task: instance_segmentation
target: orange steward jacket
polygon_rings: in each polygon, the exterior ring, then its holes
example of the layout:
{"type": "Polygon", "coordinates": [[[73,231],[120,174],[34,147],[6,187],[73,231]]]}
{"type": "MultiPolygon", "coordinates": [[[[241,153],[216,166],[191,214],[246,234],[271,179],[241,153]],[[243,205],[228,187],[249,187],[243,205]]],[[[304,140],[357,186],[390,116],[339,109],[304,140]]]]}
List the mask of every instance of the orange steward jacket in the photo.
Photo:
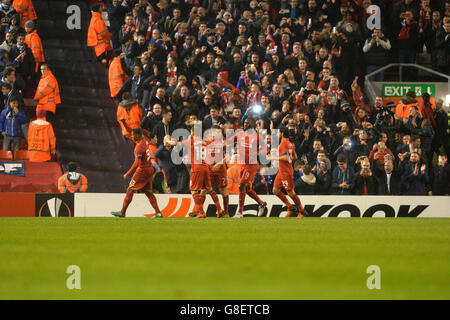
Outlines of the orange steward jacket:
{"type": "Polygon", "coordinates": [[[43,162],[51,160],[51,155],[54,155],[56,152],[56,140],[53,129],[52,125],[50,123],[43,119],[38,118],[30,123],[28,131],[28,145],[29,157],[30,161],[37,162],[43,162]]]}
{"type": "Polygon", "coordinates": [[[143,115],[142,110],[139,106],[135,101],[129,101],[123,100],[119,105],[117,111],[117,119],[122,129],[122,134],[126,137],[131,138],[131,130],[137,127],[140,127],[143,115]],[[125,125],[122,120],[122,118],[125,122],[125,125]],[[129,108],[127,111],[127,107],[129,108]]]}
{"type": "Polygon", "coordinates": [[[58,189],[60,193],[64,193],[67,191],[71,193],[80,192],[85,192],[88,188],[88,182],[87,178],[83,174],[74,172],[70,172],[62,175],[58,180],[58,189]]]}
{"type": "Polygon", "coordinates": [[[38,85],[34,99],[38,101],[37,109],[41,108],[47,111],[54,113],[56,112],[56,104],[60,104],[61,102],[58,82],[50,70],[44,76],[43,74],[38,85]]]}
{"type": "Polygon", "coordinates": [[[401,102],[396,106],[395,114],[401,118],[406,119],[409,117],[410,113],[410,109],[412,106],[416,106],[417,108],[417,103],[405,104],[401,102]]]}
{"type": "Polygon", "coordinates": [[[31,0],[14,0],[13,2],[13,6],[16,11],[19,15],[20,19],[20,24],[21,28],[25,29],[25,24],[28,20],[32,20],[33,21],[37,19],[37,15],[33,4],[31,0]]]}
{"type": "Polygon", "coordinates": [[[109,67],[109,83],[111,96],[112,98],[116,97],[128,77],[124,70],[123,70],[120,57],[115,57],[112,61],[109,67]]]}
{"type": "Polygon", "coordinates": [[[110,40],[112,36],[107,27],[102,17],[101,13],[96,12],[92,12],[92,16],[88,30],[87,45],[93,47],[94,47],[97,57],[107,51],[113,50],[110,44],[110,40]]]}

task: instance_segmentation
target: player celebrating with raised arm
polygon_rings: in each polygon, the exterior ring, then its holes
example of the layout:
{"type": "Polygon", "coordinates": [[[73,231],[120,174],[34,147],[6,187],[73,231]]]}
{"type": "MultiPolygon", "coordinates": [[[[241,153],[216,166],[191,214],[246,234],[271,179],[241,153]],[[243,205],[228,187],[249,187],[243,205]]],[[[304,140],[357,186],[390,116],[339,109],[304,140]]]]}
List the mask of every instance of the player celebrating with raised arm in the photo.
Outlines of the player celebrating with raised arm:
{"type": "Polygon", "coordinates": [[[278,160],[279,164],[279,169],[274,182],[273,190],[273,194],[280,198],[287,207],[287,217],[296,212],[298,213],[297,218],[302,218],[304,213],[304,209],[299,198],[295,193],[294,188],[294,172],[292,164],[297,158],[294,145],[289,140],[289,129],[286,127],[282,127],[279,132],[281,133],[281,142],[278,148],[278,156],[270,156],[269,160],[278,160]],[[294,202],[294,205],[291,204],[285,195],[281,190],[283,187],[294,202]]]}
{"type": "Polygon", "coordinates": [[[239,186],[239,202],[238,211],[232,218],[243,218],[243,211],[245,200],[247,194],[257,202],[259,206],[258,215],[262,215],[268,203],[262,201],[260,198],[252,188],[251,185],[258,170],[259,166],[257,158],[260,149],[260,142],[259,135],[255,128],[256,127],[255,122],[252,118],[247,118],[244,122],[243,131],[239,131],[232,137],[227,140],[229,142],[237,142],[239,161],[242,166],[239,178],[240,183],[239,186]]]}
{"type": "Polygon", "coordinates": [[[227,179],[226,154],[224,153],[225,145],[224,145],[222,129],[218,125],[214,125],[210,130],[211,134],[211,139],[207,141],[207,160],[212,187],[217,183],[218,188],[222,196],[223,200],[223,212],[218,212],[217,218],[229,218],[229,197],[227,187],[228,182],[227,179]]]}
{"type": "Polygon", "coordinates": [[[155,159],[150,150],[150,142],[148,138],[143,135],[142,128],[138,127],[132,130],[131,135],[136,144],[134,152],[135,160],[131,168],[123,177],[125,180],[136,170],[129,185],[125,198],[124,198],[122,210],[117,212],[111,212],[111,214],[117,217],[125,217],[127,209],[133,198],[134,192],[143,191],[149,200],[150,203],[156,212],[155,217],[162,217],[162,214],[158,206],[156,198],[152,191],[152,178],[155,171],[151,163],[151,159],[155,159]]]}
{"type": "Polygon", "coordinates": [[[208,167],[206,163],[207,149],[206,141],[200,138],[201,130],[201,121],[192,126],[190,139],[183,141],[183,146],[188,149],[188,154],[191,164],[190,184],[190,188],[195,205],[194,207],[194,211],[190,216],[197,218],[206,218],[206,214],[203,207],[206,197],[206,193],[209,193],[217,209],[217,215],[220,216],[223,214],[217,194],[212,188],[208,167]]]}

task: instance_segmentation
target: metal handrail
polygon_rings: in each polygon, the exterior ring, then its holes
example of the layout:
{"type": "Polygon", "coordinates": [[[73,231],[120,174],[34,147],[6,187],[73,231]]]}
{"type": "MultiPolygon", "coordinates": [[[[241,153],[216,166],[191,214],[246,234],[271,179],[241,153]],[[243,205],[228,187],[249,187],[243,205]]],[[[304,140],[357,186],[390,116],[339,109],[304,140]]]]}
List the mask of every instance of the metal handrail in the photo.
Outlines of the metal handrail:
{"type": "Polygon", "coordinates": [[[400,83],[402,80],[402,71],[403,67],[411,67],[420,69],[425,71],[442,77],[447,79],[448,87],[448,91],[450,94],[450,76],[420,65],[407,63],[394,63],[387,65],[376,70],[370,73],[365,76],[365,85],[367,93],[372,102],[376,98],[376,94],[372,84],[369,78],[374,75],[392,67],[399,67],[399,73],[400,83]]]}

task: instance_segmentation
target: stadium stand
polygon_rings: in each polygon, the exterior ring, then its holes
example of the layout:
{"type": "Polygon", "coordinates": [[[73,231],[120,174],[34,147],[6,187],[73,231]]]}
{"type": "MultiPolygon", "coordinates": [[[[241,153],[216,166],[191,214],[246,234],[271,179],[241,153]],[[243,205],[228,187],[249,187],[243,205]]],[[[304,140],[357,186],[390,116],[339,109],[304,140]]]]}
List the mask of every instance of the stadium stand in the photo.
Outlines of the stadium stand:
{"type": "MultiPolygon", "coordinates": [[[[65,20],[39,22],[40,32],[42,32],[46,58],[49,62],[59,83],[63,102],[58,107],[58,113],[54,123],[55,134],[58,139],[57,148],[58,160],[64,165],[70,161],[78,162],[84,173],[89,178],[89,192],[123,192],[123,179],[121,173],[130,161],[124,157],[124,164],[119,157],[119,153],[129,154],[132,149],[121,138],[120,129],[116,123],[114,111],[115,107],[108,95],[106,76],[106,71],[94,61],[94,57],[85,45],[86,34],[89,18],[88,1],[71,1],[71,4],[77,5],[82,9],[81,22],[82,30],[68,30],[65,24],[65,20]]],[[[67,5],[64,1],[48,1],[47,5],[50,9],[53,17],[65,17],[67,5]]],[[[44,8],[47,6],[41,3],[44,8]]]]}
{"type": "MultiPolygon", "coordinates": [[[[294,0],[278,3],[267,1],[231,1],[169,2],[162,0],[157,2],[137,1],[91,1],[91,5],[103,3],[108,15],[103,15],[109,26],[116,58],[121,53],[121,66],[128,77],[117,97],[116,105],[124,91],[129,91],[144,111],[143,127],[158,136],[158,144],[162,144],[162,135],[177,128],[187,128],[190,115],[202,120],[205,128],[214,123],[236,126],[236,119],[231,113],[236,106],[244,116],[237,123],[249,116],[262,122],[260,129],[278,128],[287,125],[299,156],[307,158],[295,164],[297,185],[314,193],[323,192],[348,174],[338,172],[337,159],[341,155],[358,183],[355,190],[353,180],[349,187],[332,186],[336,194],[377,194],[377,186],[372,184],[386,174],[379,171],[384,163],[394,160],[395,170],[404,173],[401,179],[405,191],[410,189],[410,166],[414,167],[413,176],[426,181],[416,194],[430,194],[433,177],[428,176],[432,168],[440,167],[440,152],[448,153],[448,112],[443,109],[443,101],[406,91],[397,105],[379,97],[369,97],[364,93],[365,81],[364,76],[390,63],[415,63],[430,67],[444,75],[449,73],[450,2],[408,0],[392,1],[340,1],[294,0]],[[380,6],[381,29],[370,31],[368,20],[373,11],[366,11],[372,3],[380,6]],[[168,124],[161,125],[161,111],[151,113],[155,104],[172,113],[168,124]],[[322,171],[318,157],[319,150],[326,158],[326,169],[322,171]],[[378,175],[376,180],[364,176],[368,160],[370,164],[369,173],[378,175]],[[306,183],[315,175],[319,183],[317,189],[306,183]],[[311,166],[313,174],[305,174],[304,161],[311,166]],[[402,145],[402,140],[409,137],[417,142],[402,145]],[[253,112],[253,107],[260,104],[264,112],[253,112]],[[335,182],[325,176],[336,171],[335,182]],[[444,59],[435,64],[436,55],[444,59]],[[433,121],[439,118],[442,129],[433,121]],[[413,154],[419,151],[419,161],[413,154]],[[208,110],[213,105],[215,112],[208,110]],[[368,180],[371,186],[367,192],[368,180]]],[[[371,81],[442,81],[442,77],[407,66],[391,68],[375,75],[371,81]]],[[[273,176],[256,175],[255,184],[261,185],[260,193],[271,193],[273,176]]],[[[444,181],[448,181],[448,163],[443,167],[444,181]]]]}
{"type": "MultiPolygon", "coordinates": [[[[70,161],[77,161],[89,180],[89,192],[124,192],[123,176],[132,161],[133,143],[122,135],[116,114],[123,92],[128,91],[142,109],[144,130],[158,134],[158,142],[167,129],[186,128],[188,116],[201,119],[207,127],[218,122],[226,127],[237,128],[246,117],[252,117],[260,123],[259,130],[288,126],[299,157],[305,157],[318,181],[333,182],[321,175],[336,171],[338,155],[343,154],[360,182],[361,165],[370,154],[370,167],[375,175],[383,162],[393,160],[395,169],[402,173],[403,187],[408,188],[408,172],[427,180],[419,194],[430,194],[435,177],[432,173],[441,167],[439,153],[449,153],[448,136],[448,105],[436,97],[426,101],[414,92],[404,93],[397,105],[367,94],[364,75],[386,64],[402,62],[422,65],[445,75],[450,74],[450,1],[408,0],[377,1],[373,0],[293,0],[282,2],[217,0],[192,1],[94,0],[58,1],[43,0],[35,2],[38,32],[42,40],[46,59],[59,83],[62,101],[52,122],[57,140],[57,159],[63,166],[70,161]],[[122,69],[129,76],[116,98],[111,98],[107,68],[98,60],[93,49],[86,44],[92,6],[99,4],[103,9],[102,15],[110,32],[115,56],[120,56],[122,69]],[[69,30],[66,25],[66,10],[69,3],[81,7],[81,30],[69,30]],[[373,31],[368,28],[369,14],[366,9],[373,3],[381,8],[381,31],[373,31]],[[401,120],[395,114],[403,104],[414,110],[401,120]],[[326,171],[320,169],[321,159],[316,159],[320,148],[325,151],[326,171]],[[168,111],[173,112],[168,126],[161,122],[162,116],[168,111]],[[383,157],[384,145],[393,153],[393,159],[383,157]],[[416,148],[419,153],[419,164],[409,158],[416,148]],[[263,112],[255,112],[253,106],[261,104],[263,112]]],[[[412,68],[403,67],[403,81],[443,81],[437,75],[412,68]]],[[[389,68],[375,78],[387,81],[399,81],[399,69],[389,68]]],[[[261,193],[270,193],[273,177],[257,175],[261,193]]],[[[302,161],[295,164],[295,179],[305,180],[302,161]]],[[[25,94],[25,106],[31,120],[35,106],[28,99],[33,95],[25,94]]],[[[445,174],[444,182],[450,179],[448,163],[442,161],[445,174]]],[[[187,171],[178,168],[179,178],[187,171]]],[[[363,183],[358,192],[366,193],[363,183]]],[[[328,187],[320,185],[321,194],[328,187]]]]}
{"type": "Polygon", "coordinates": [[[13,155],[12,151],[8,150],[0,150],[0,160],[13,160],[13,155]]]}

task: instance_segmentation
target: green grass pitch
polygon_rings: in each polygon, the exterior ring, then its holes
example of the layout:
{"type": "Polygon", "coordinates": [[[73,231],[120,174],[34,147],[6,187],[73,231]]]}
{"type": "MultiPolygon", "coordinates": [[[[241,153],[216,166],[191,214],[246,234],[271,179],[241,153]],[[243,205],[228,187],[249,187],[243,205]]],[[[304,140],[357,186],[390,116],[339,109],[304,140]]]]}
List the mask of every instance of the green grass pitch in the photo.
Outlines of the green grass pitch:
{"type": "Polygon", "coordinates": [[[360,219],[306,218],[301,220],[293,218],[198,219],[98,218],[1,218],[0,223],[0,299],[245,299],[450,299],[450,219],[392,219],[384,218],[360,219]],[[70,290],[66,288],[67,268],[70,264],[80,266],[81,290],[70,290]],[[366,283],[371,274],[366,273],[369,265],[379,265],[381,289],[368,290],[366,283]]]}

